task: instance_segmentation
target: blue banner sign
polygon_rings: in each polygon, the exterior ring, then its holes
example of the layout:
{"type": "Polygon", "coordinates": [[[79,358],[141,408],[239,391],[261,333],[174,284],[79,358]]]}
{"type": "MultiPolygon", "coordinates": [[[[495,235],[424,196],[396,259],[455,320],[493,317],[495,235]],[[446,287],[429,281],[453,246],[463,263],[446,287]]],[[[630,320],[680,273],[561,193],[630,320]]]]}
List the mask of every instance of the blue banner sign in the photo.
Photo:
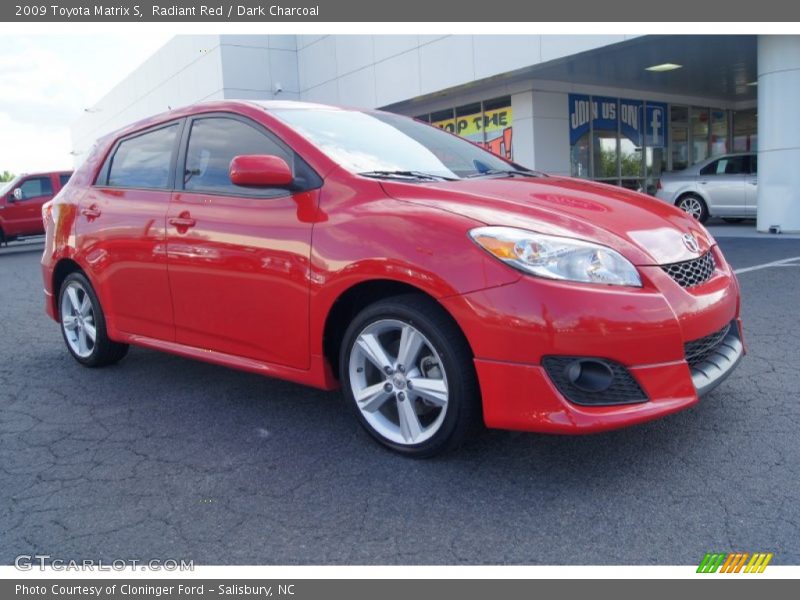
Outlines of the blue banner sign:
{"type": "Polygon", "coordinates": [[[590,97],[587,95],[569,94],[569,117],[570,139],[570,146],[575,145],[582,136],[589,132],[592,112],[590,105],[590,97]]]}
{"type": "Polygon", "coordinates": [[[642,122],[644,102],[635,100],[620,99],[620,131],[621,135],[627,138],[637,147],[642,147],[642,122]]]}
{"type": "Polygon", "coordinates": [[[593,129],[596,131],[617,131],[618,111],[618,100],[614,98],[592,96],[593,123],[593,129]]]}
{"type": "Polygon", "coordinates": [[[590,121],[595,131],[616,131],[618,119],[618,100],[614,98],[602,97],[574,94],[569,94],[570,118],[570,144],[573,145],[590,130],[590,121]]]}
{"type": "Polygon", "coordinates": [[[646,107],[645,124],[645,142],[647,146],[657,148],[663,148],[667,146],[667,105],[663,103],[648,102],[646,107]]]}
{"type": "Polygon", "coordinates": [[[621,134],[639,147],[645,144],[651,147],[666,147],[667,104],[647,102],[646,108],[642,100],[621,99],[575,94],[569,94],[569,113],[570,145],[574,145],[590,131],[590,125],[597,131],[617,131],[618,126],[621,134]]]}

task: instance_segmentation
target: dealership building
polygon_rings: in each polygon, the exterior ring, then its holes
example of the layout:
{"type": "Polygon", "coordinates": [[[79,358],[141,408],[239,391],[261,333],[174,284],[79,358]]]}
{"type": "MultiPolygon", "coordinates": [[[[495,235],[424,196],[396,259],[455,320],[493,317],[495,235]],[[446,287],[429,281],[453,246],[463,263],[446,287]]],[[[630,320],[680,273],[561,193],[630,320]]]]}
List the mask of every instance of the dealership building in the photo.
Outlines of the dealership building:
{"type": "Polygon", "coordinates": [[[226,99],[281,99],[383,109],[415,117],[455,132],[521,164],[544,172],[577,176],[653,193],[660,175],[727,152],[758,152],[758,176],[741,177],[741,201],[757,219],[758,231],[800,232],[800,62],[800,36],[710,35],[675,36],[585,35],[331,35],[177,36],[84,113],[73,126],[73,150],[79,162],[97,137],[141,118],[199,101],[226,99]]]}

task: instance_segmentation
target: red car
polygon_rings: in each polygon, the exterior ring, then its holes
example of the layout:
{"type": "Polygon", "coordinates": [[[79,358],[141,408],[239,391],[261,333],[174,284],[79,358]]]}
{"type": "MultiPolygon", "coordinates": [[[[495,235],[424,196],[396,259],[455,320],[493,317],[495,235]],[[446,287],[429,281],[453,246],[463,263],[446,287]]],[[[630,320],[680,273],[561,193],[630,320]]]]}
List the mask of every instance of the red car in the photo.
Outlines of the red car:
{"type": "Polygon", "coordinates": [[[47,236],[42,260],[47,313],[60,324],[69,351],[81,364],[94,367],[119,362],[131,343],[330,390],[340,386],[363,427],[382,444],[409,455],[428,456],[457,444],[482,420],[488,427],[558,433],[596,432],[639,423],[692,406],[734,369],[743,354],[738,282],[714,240],[702,225],[678,209],[617,187],[532,172],[435,127],[393,114],[299,103],[226,101],[192,106],[143,121],[100,141],[66,188],[44,208],[47,236]]]}
{"type": "Polygon", "coordinates": [[[0,189],[0,244],[9,242],[19,237],[45,234],[41,217],[43,204],[53,198],[70,179],[71,173],[64,171],[21,175],[2,185],[0,189]]]}

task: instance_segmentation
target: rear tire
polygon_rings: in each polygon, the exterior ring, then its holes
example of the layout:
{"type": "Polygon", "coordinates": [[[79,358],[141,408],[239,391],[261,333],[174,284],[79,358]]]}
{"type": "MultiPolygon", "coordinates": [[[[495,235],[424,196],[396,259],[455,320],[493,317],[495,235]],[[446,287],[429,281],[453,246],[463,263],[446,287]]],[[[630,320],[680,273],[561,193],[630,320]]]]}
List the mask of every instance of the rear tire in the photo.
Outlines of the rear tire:
{"type": "Polygon", "coordinates": [[[352,321],[345,333],[340,355],[340,378],[345,399],[366,431],[381,444],[404,455],[417,458],[429,457],[454,448],[461,444],[480,422],[480,394],[471,351],[461,331],[446,312],[433,300],[421,295],[409,294],[381,300],[363,309],[352,321]]]}
{"type": "Polygon", "coordinates": [[[63,338],[69,351],[78,362],[87,367],[100,367],[117,363],[128,353],[128,345],[112,341],[107,334],[105,318],[97,296],[85,275],[79,272],[73,272],[64,279],[59,294],[59,319],[63,338]]]}
{"type": "Polygon", "coordinates": [[[697,220],[701,223],[705,223],[709,216],[709,211],[705,201],[699,196],[695,194],[687,194],[683,196],[676,202],[676,206],[697,220]]]}

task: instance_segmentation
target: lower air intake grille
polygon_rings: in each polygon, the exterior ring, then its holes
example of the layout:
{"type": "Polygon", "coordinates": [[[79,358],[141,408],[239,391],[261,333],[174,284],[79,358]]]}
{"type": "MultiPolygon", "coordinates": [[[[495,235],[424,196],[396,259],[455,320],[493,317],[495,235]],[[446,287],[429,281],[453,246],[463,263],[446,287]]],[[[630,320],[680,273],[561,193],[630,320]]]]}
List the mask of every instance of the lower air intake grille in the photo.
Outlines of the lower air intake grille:
{"type": "Polygon", "coordinates": [[[543,358],[542,365],[555,386],[564,397],[575,404],[593,406],[614,405],[639,403],[648,401],[648,397],[636,380],[623,365],[606,359],[587,358],[564,356],[549,356],[543,358]],[[570,375],[570,370],[578,363],[586,363],[601,364],[610,376],[609,384],[605,389],[594,391],[579,387],[570,375]]]}
{"type": "Polygon", "coordinates": [[[725,338],[730,330],[731,325],[727,324],[720,330],[702,338],[689,342],[684,345],[685,351],[685,359],[691,368],[705,361],[716,349],[725,338]]]}

